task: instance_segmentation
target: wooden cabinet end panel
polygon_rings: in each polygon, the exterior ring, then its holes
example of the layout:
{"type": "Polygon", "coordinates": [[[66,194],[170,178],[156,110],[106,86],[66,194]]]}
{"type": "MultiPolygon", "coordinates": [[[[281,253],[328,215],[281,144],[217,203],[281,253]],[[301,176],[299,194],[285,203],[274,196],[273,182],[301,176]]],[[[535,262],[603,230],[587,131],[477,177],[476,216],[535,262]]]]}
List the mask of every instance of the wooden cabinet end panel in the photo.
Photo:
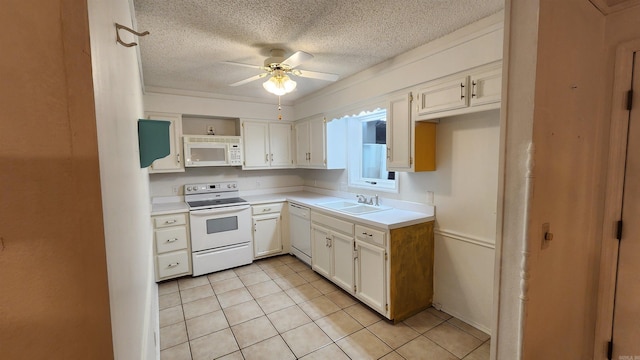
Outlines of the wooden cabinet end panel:
{"type": "Polygon", "coordinates": [[[431,305],[433,298],[433,272],[434,248],[433,221],[391,230],[390,235],[390,318],[397,322],[405,319],[431,305]]]}

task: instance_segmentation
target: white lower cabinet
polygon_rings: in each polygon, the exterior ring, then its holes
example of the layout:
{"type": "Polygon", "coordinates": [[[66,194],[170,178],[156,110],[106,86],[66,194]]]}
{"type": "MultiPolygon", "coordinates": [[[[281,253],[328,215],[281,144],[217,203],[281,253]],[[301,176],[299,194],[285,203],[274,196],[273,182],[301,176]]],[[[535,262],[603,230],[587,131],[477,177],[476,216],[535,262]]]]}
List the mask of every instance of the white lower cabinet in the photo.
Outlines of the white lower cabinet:
{"type": "Polygon", "coordinates": [[[331,268],[332,264],[331,257],[332,252],[331,249],[331,231],[316,224],[312,224],[312,267],[316,272],[330,279],[331,273],[331,268]]]}
{"type": "Polygon", "coordinates": [[[382,313],[386,313],[386,262],[385,258],[386,252],[385,248],[373,245],[363,241],[356,239],[355,244],[356,251],[355,270],[355,295],[369,306],[382,313]]]}
{"type": "Polygon", "coordinates": [[[385,317],[395,321],[401,321],[430,306],[433,298],[433,221],[425,222],[394,229],[382,229],[346,220],[338,215],[312,211],[311,215],[312,239],[312,266],[313,270],[330,280],[385,317]]]}
{"type": "Polygon", "coordinates": [[[332,247],[331,245],[333,259],[332,274],[331,278],[336,284],[345,289],[352,289],[354,284],[354,268],[353,264],[354,258],[354,240],[352,236],[343,235],[339,233],[334,233],[332,237],[332,247]]]}
{"type": "Polygon", "coordinates": [[[271,203],[273,204],[257,205],[252,207],[254,258],[260,258],[280,254],[283,252],[284,248],[282,238],[282,217],[281,212],[283,207],[283,203],[271,203]]]}
{"type": "Polygon", "coordinates": [[[186,213],[177,213],[173,214],[161,215],[151,217],[154,229],[154,257],[156,268],[156,281],[161,281],[181,276],[192,274],[191,255],[188,222],[188,217],[186,213]]]}
{"type": "Polygon", "coordinates": [[[311,218],[312,222],[312,268],[317,272],[333,281],[337,285],[350,292],[353,292],[354,278],[354,240],[353,233],[355,224],[318,213],[312,212],[311,218]]]}

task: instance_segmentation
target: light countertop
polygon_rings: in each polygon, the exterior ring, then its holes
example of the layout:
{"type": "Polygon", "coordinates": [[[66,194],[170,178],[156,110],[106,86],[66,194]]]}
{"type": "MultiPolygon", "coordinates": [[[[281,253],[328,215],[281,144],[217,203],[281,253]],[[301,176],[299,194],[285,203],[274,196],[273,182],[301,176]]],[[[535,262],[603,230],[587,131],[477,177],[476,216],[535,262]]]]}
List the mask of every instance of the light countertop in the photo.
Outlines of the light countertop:
{"type": "Polygon", "coordinates": [[[334,201],[344,200],[344,198],[304,191],[300,192],[273,194],[268,194],[252,196],[243,196],[244,199],[248,201],[253,205],[272,202],[290,201],[308,207],[313,210],[339,217],[355,222],[386,229],[394,229],[435,220],[434,214],[405,210],[394,208],[366,214],[354,215],[326,208],[318,205],[324,203],[334,201]]]}
{"type": "MultiPolygon", "coordinates": [[[[246,200],[252,205],[256,205],[275,202],[283,202],[287,201],[296,203],[307,207],[313,210],[334,216],[337,216],[350,221],[381,228],[388,229],[393,229],[413,225],[424,222],[436,220],[433,213],[405,210],[394,207],[390,209],[365,214],[355,215],[342,212],[326,208],[318,205],[326,202],[344,200],[344,198],[328,195],[307,191],[272,193],[266,194],[242,196],[242,198],[246,200]]],[[[154,198],[152,202],[152,211],[151,215],[161,215],[175,213],[188,212],[188,207],[181,197],[176,196],[172,197],[154,198]]]]}

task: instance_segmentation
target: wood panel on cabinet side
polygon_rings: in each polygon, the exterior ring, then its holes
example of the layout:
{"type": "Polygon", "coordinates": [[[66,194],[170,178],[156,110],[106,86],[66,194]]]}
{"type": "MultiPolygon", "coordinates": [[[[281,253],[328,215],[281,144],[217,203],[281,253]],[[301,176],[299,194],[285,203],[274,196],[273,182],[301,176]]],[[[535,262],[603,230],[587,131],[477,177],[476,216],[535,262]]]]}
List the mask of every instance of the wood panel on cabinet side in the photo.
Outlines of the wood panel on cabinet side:
{"type": "Polygon", "coordinates": [[[433,274],[434,252],[434,238],[433,231],[434,221],[390,230],[390,252],[389,256],[390,268],[390,319],[397,323],[415,314],[431,305],[433,298],[433,274]]]}

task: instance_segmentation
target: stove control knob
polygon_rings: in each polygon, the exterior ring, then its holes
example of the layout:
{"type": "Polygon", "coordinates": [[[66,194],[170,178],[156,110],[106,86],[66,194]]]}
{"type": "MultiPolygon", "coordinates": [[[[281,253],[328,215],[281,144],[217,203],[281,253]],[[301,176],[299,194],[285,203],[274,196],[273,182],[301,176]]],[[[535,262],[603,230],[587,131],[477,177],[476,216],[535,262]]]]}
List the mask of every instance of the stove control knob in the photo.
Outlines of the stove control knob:
{"type": "Polygon", "coordinates": [[[187,187],[187,191],[191,191],[193,189],[190,187],[191,186],[187,187]]]}
{"type": "Polygon", "coordinates": [[[238,186],[235,184],[233,184],[233,188],[236,188],[238,186]]]}
{"type": "Polygon", "coordinates": [[[231,188],[231,184],[227,184],[227,188],[231,188]]]}

